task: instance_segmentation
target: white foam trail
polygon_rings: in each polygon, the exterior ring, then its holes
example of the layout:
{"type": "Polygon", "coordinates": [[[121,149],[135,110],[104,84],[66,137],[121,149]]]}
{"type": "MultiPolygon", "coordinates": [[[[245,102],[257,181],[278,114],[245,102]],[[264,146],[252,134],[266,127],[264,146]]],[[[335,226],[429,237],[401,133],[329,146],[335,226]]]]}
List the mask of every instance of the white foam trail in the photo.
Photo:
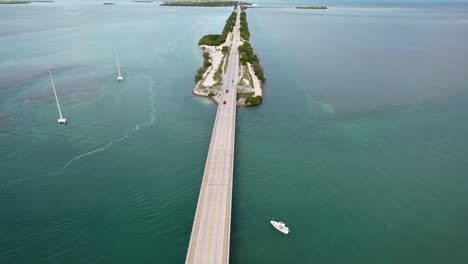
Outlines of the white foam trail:
{"type": "Polygon", "coordinates": [[[149,94],[150,108],[150,112],[149,121],[141,124],[136,125],[131,131],[135,131],[140,129],[142,127],[148,126],[154,124],[157,119],[156,114],[155,101],[154,103],[155,98],[153,89],[151,88],[154,86],[154,82],[151,77],[146,74],[144,74],[150,84],[148,87],[149,94]]]}
{"type": "Polygon", "coordinates": [[[79,155],[73,158],[66,162],[62,168],[55,172],[27,177],[6,183],[7,184],[0,185],[0,188],[4,188],[14,184],[18,183],[35,178],[49,176],[53,176],[61,174],[69,166],[74,162],[80,159],[94,154],[100,152],[104,151],[110,147],[114,143],[122,141],[133,134],[133,133],[137,131],[142,127],[146,127],[154,124],[157,119],[156,116],[156,109],[154,103],[154,92],[152,87],[154,86],[154,82],[151,77],[146,74],[143,74],[149,82],[148,91],[149,89],[150,113],[150,118],[148,122],[138,124],[129,131],[131,132],[119,137],[114,139],[108,142],[107,144],[100,148],[95,149],[86,153],[79,155]]]}
{"type": "Polygon", "coordinates": [[[62,172],[70,165],[75,161],[87,156],[103,151],[110,147],[113,143],[124,140],[124,139],[128,137],[128,135],[124,135],[124,136],[117,138],[107,143],[105,146],[91,151],[80,155],[73,158],[66,163],[63,167],[63,168],[58,171],[54,173],[48,174],[46,175],[50,175],[50,176],[59,174],[62,172]]]}

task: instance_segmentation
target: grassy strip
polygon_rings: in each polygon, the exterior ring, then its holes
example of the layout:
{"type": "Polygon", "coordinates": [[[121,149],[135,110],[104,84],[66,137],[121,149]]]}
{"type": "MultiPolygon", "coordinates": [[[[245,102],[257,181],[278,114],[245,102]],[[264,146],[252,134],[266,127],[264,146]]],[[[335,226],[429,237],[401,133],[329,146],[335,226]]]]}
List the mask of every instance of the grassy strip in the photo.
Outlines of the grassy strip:
{"type": "Polygon", "coordinates": [[[197,74],[195,76],[195,82],[196,82],[200,81],[203,77],[203,75],[206,71],[212,64],[209,53],[205,52],[203,54],[204,61],[202,66],[197,70],[197,74]]]}
{"type": "Polygon", "coordinates": [[[224,28],[222,34],[211,34],[203,36],[200,40],[198,44],[199,45],[219,46],[219,45],[223,44],[226,40],[228,33],[232,31],[234,26],[235,26],[236,15],[235,11],[234,13],[233,11],[227,20],[224,28]]]}
{"type": "MultiPolygon", "coordinates": [[[[229,53],[230,47],[228,47],[228,51],[225,53],[226,61],[224,65],[224,72],[226,72],[228,67],[229,61],[229,53]]],[[[225,47],[227,47],[226,45],[225,47]]],[[[224,47],[223,48],[224,50],[224,47]]]]}
{"type": "Polygon", "coordinates": [[[247,99],[252,97],[254,96],[254,92],[250,92],[248,93],[237,93],[237,98],[239,99],[243,98],[247,99]]]}
{"type": "Polygon", "coordinates": [[[297,9],[328,9],[327,6],[299,6],[297,7],[295,8],[297,9]]]}
{"type": "Polygon", "coordinates": [[[222,59],[213,77],[214,81],[216,81],[215,86],[222,85],[222,74],[223,64],[226,58],[226,54],[222,59]]]}
{"type": "Polygon", "coordinates": [[[244,71],[244,77],[245,75],[247,79],[248,79],[250,87],[254,87],[253,80],[252,76],[251,75],[247,65],[246,65],[243,67],[244,71]]]}

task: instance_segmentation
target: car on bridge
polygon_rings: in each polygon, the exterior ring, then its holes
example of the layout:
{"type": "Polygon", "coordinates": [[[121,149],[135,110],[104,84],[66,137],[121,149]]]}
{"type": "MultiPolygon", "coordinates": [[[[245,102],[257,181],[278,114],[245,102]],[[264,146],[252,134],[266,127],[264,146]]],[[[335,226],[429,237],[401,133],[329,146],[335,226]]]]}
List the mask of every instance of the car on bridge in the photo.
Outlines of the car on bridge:
{"type": "Polygon", "coordinates": [[[223,101],[223,104],[226,105],[226,101],[223,101]]]}

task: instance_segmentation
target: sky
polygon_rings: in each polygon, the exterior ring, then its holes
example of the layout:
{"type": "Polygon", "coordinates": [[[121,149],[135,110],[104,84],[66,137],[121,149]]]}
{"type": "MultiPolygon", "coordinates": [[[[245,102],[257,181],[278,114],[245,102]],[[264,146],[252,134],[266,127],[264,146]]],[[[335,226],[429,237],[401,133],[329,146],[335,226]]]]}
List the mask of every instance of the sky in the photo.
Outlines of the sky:
{"type": "MultiPolygon", "coordinates": [[[[344,3],[342,4],[351,3],[396,3],[394,2],[403,3],[468,3],[468,0],[288,0],[239,0],[244,1],[256,3],[269,2],[276,2],[287,3],[289,2],[294,3],[298,3],[298,2],[311,5],[323,4],[334,3],[344,3]]],[[[106,2],[103,0],[60,0],[60,2],[68,2],[66,1],[75,2],[106,2]]],[[[183,1],[187,1],[185,0],[155,0],[158,2],[183,1]]],[[[112,2],[129,2],[133,0],[113,0],[112,2]]],[[[196,1],[204,1],[202,0],[193,0],[196,1]]],[[[205,0],[208,1],[212,0],[205,0]]],[[[214,0],[217,1],[221,0],[214,0]]]]}
{"type": "MultiPolygon", "coordinates": [[[[316,4],[339,3],[357,3],[355,2],[362,3],[468,3],[468,0],[294,0],[290,2],[297,2],[306,3],[312,5],[316,4]]],[[[252,0],[252,2],[289,2],[286,0],[252,0]]]]}

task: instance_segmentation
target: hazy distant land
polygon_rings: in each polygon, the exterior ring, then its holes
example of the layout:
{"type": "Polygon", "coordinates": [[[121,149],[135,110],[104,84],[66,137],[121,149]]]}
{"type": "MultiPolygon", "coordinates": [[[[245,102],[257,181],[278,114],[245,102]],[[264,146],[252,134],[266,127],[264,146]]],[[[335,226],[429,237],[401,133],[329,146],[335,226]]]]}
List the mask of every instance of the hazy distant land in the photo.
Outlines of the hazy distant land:
{"type": "Polygon", "coordinates": [[[295,8],[297,9],[328,9],[327,6],[299,6],[297,7],[295,8]]]}
{"type": "Polygon", "coordinates": [[[173,1],[169,2],[165,2],[159,5],[164,6],[203,6],[208,7],[229,6],[236,6],[237,4],[250,5],[252,4],[247,2],[233,1],[202,1],[198,2],[192,1],[173,1]]]}
{"type": "Polygon", "coordinates": [[[0,5],[17,4],[30,4],[34,2],[47,3],[52,3],[55,1],[0,1],[0,5]]]}

